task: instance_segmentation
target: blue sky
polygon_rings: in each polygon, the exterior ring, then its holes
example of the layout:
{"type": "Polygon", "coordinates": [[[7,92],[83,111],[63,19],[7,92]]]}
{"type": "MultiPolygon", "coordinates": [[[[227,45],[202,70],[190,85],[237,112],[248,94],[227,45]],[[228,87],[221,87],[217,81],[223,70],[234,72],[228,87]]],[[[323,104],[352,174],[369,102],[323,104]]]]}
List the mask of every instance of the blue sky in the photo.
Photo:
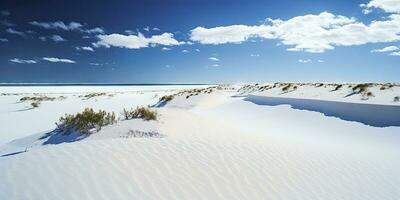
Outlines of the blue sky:
{"type": "Polygon", "coordinates": [[[400,66],[400,0],[374,0],[356,1],[340,0],[260,1],[98,1],[94,3],[77,1],[38,1],[7,0],[0,3],[0,82],[93,83],[222,83],[257,82],[399,82],[400,66]]]}

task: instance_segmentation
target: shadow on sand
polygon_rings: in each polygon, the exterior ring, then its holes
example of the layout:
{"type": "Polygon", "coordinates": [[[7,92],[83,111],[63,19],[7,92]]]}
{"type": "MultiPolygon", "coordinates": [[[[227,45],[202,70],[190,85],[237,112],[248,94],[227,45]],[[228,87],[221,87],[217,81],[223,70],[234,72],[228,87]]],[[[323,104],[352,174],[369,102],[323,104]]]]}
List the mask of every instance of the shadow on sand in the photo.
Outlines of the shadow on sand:
{"type": "Polygon", "coordinates": [[[359,122],[370,126],[379,127],[400,126],[400,106],[382,105],[369,104],[349,103],[329,101],[319,100],[303,99],[272,97],[259,96],[253,95],[248,95],[244,100],[260,105],[274,106],[281,105],[290,105],[294,109],[303,110],[314,111],[322,113],[326,116],[331,116],[339,118],[343,120],[359,122]]]}
{"type": "Polygon", "coordinates": [[[69,143],[79,141],[84,139],[90,135],[88,134],[83,134],[76,132],[74,132],[66,134],[56,129],[50,132],[46,133],[41,137],[40,136],[39,140],[43,140],[45,141],[41,144],[43,145],[54,144],[69,143]]]}

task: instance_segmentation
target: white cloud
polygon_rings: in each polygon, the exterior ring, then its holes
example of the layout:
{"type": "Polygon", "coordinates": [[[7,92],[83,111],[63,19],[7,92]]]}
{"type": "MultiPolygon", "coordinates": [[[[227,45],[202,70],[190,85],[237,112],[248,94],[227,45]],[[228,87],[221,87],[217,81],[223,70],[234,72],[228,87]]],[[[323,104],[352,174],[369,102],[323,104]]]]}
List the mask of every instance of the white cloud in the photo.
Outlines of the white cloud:
{"type": "Polygon", "coordinates": [[[189,51],[185,49],[181,51],[183,52],[181,53],[189,53],[189,51]]]}
{"type": "Polygon", "coordinates": [[[299,59],[298,62],[303,63],[307,63],[311,62],[311,59],[299,59]]]}
{"type": "Polygon", "coordinates": [[[317,60],[318,63],[324,63],[326,61],[322,60],[317,60]]]}
{"type": "Polygon", "coordinates": [[[96,66],[100,66],[104,64],[99,63],[88,63],[91,65],[96,66]]]}
{"type": "Polygon", "coordinates": [[[95,33],[96,34],[104,34],[105,31],[103,31],[105,30],[99,27],[95,27],[97,28],[89,29],[81,29],[81,31],[89,34],[95,33]]]}
{"type": "Polygon", "coordinates": [[[38,37],[41,41],[45,42],[46,41],[46,37],[42,36],[41,36],[39,37],[38,37]]]}
{"type": "Polygon", "coordinates": [[[145,48],[146,47],[160,45],[169,46],[180,45],[184,43],[180,42],[173,38],[173,34],[171,33],[164,33],[160,35],[154,35],[150,38],[146,38],[143,34],[139,33],[138,35],[126,35],[118,34],[102,35],[98,35],[99,40],[97,43],[91,44],[95,47],[98,47],[103,46],[108,48],[108,47],[112,46],[124,48],[135,49],[145,48]]]}
{"type": "Polygon", "coordinates": [[[155,27],[151,30],[156,31],[160,31],[160,29],[156,27],[155,27]]]}
{"type": "Polygon", "coordinates": [[[395,56],[400,56],[400,51],[396,52],[393,52],[388,55],[395,56]]]}
{"type": "Polygon", "coordinates": [[[9,16],[11,13],[9,11],[5,10],[2,10],[0,11],[1,15],[5,16],[9,16]]]}
{"type": "Polygon", "coordinates": [[[42,22],[32,21],[28,24],[46,29],[51,29],[69,31],[78,31],[90,34],[95,33],[100,34],[104,34],[104,30],[102,28],[98,27],[96,27],[92,29],[88,29],[82,28],[85,26],[78,22],[73,22],[67,23],[67,24],[62,21],[48,22],[42,22]]]}
{"type": "Polygon", "coordinates": [[[390,52],[395,51],[400,49],[399,47],[395,46],[387,46],[389,47],[385,47],[381,49],[375,49],[371,51],[372,53],[375,52],[390,52]]]}
{"type": "Polygon", "coordinates": [[[162,50],[166,51],[171,50],[171,48],[165,47],[163,47],[162,50]]]}
{"type": "Polygon", "coordinates": [[[400,41],[400,15],[393,14],[381,21],[373,21],[367,25],[352,18],[339,15],[335,15],[327,12],[323,12],[317,15],[312,14],[294,17],[286,21],[278,19],[268,19],[269,25],[265,24],[255,26],[239,25],[223,26],[212,28],[208,28],[198,27],[192,30],[190,36],[190,40],[205,44],[211,44],[242,43],[250,38],[273,39],[278,39],[282,45],[291,46],[286,50],[291,51],[305,51],[315,53],[319,53],[333,49],[337,46],[344,46],[361,45],[369,43],[379,43],[400,41]]]}
{"type": "Polygon", "coordinates": [[[10,41],[6,38],[0,38],[0,42],[7,42],[10,41]]]}
{"type": "Polygon", "coordinates": [[[142,29],[148,32],[150,31],[150,27],[148,26],[142,29]]]}
{"type": "Polygon", "coordinates": [[[9,28],[5,30],[7,31],[5,32],[12,34],[18,35],[22,37],[26,38],[26,34],[23,32],[12,29],[13,28],[9,28]]]}
{"type": "Polygon", "coordinates": [[[29,24],[47,29],[61,29],[67,31],[75,30],[79,30],[83,25],[77,22],[70,22],[69,24],[65,24],[65,23],[61,21],[49,22],[43,22],[31,21],[33,22],[29,22],[29,24]]]}
{"type": "Polygon", "coordinates": [[[257,54],[250,54],[251,57],[259,57],[261,55],[257,54]]]}
{"type": "Polygon", "coordinates": [[[57,63],[55,62],[70,63],[77,63],[73,60],[63,58],[47,57],[43,57],[42,59],[50,62],[54,62],[57,63]]]}
{"type": "Polygon", "coordinates": [[[398,0],[372,0],[366,4],[360,4],[360,8],[361,6],[363,9],[363,13],[366,14],[370,13],[374,9],[381,9],[386,12],[389,13],[400,13],[400,1],[398,0]]]}
{"type": "Polygon", "coordinates": [[[219,67],[221,65],[217,64],[213,64],[212,67],[219,67]]]}
{"type": "Polygon", "coordinates": [[[207,59],[215,61],[219,61],[219,59],[215,57],[210,57],[207,59]]]}
{"type": "Polygon", "coordinates": [[[133,35],[137,32],[130,30],[124,30],[126,31],[123,31],[129,35],[133,35]]]}
{"type": "Polygon", "coordinates": [[[92,47],[86,46],[82,46],[84,47],[76,47],[75,46],[76,50],[81,50],[94,52],[94,49],[92,47]]]}
{"type": "Polygon", "coordinates": [[[49,37],[51,38],[49,39],[51,39],[55,42],[62,42],[66,41],[64,38],[59,35],[53,35],[49,37]]]}
{"type": "Polygon", "coordinates": [[[196,52],[200,52],[200,50],[199,49],[195,49],[196,52]]]}
{"type": "Polygon", "coordinates": [[[8,60],[11,62],[22,64],[33,64],[38,63],[34,60],[27,60],[16,58],[8,60]]]}

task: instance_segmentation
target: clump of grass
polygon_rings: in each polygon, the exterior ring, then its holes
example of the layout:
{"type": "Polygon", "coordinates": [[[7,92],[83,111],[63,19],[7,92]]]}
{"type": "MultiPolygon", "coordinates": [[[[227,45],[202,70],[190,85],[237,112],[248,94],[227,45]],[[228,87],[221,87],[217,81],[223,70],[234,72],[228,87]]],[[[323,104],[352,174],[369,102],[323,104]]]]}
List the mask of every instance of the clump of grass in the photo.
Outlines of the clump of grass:
{"type": "Polygon", "coordinates": [[[399,102],[400,100],[400,96],[395,96],[397,97],[394,97],[393,101],[395,102],[399,102]]]}
{"type": "Polygon", "coordinates": [[[53,101],[57,99],[54,97],[41,96],[37,97],[33,97],[25,96],[27,97],[23,97],[19,100],[22,102],[27,101],[38,101],[36,102],[45,101],[53,101]]]}
{"type": "Polygon", "coordinates": [[[341,88],[342,88],[343,85],[340,84],[336,86],[333,91],[337,91],[338,90],[341,88]]]}
{"type": "Polygon", "coordinates": [[[359,84],[355,86],[352,88],[353,92],[358,93],[362,93],[366,92],[369,86],[369,84],[365,84],[367,83],[363,84],[359,84]]]}
{"type": "Polygon", "coordinates": [[[283,93],[284,92],[286,92],[290,89],[291,85],[292,84],[289,84],[285,86],[282,88],[283,93]]]}
{"type": "Polygon", "coordinates": [[[93,129],[98,131],[104,126],[116,123],[116,118],[114,112],[110,113],[103,110],[95,111],[91,108],[85,108],[83,111],[74,115],[69,114],[65,114],[65,116],[61,117],[58,123],[56,123],[58,130],[62,132],[67,134],[72,132],[77,131],[82,134],[91,134],[93,129]]]}
{"type": "Polygon", "coordinates": [[[366,95],[368,97],[374,97],[374,94],[371,92],[367,92],[366,95]]]}
{"type": "Polygon", "coordinates": [[[94,97],[104,96],[108,94],[104,93],[91,93],[89,94],[88,94],[81,96],[87,100],[94,97]]]}
{"type": "Polygon", "coordinates": [[[161,102],[165,102],[166,103],[172,100],[173,100],[174,96],[172,95],[166,95],[162,97],[158,100],[161,102]]]}
{"type": "Polygon", "coordinates": [[[124,109],[122,113],[125,119],[127,120],[136,118],[140,118],[146,120],[146,121],[153,120],[157,120],[157,111],[149,109],[149,108],[141,106],[142,107],[138,107],[135,109],[128,110],[124,109]]]}
{"type": "Polygon", "coordinates": [[[39,106],[41,102],[39,101],[35,101],[31,103],[31,106],[34,108],[40,107],[39,106]]]}

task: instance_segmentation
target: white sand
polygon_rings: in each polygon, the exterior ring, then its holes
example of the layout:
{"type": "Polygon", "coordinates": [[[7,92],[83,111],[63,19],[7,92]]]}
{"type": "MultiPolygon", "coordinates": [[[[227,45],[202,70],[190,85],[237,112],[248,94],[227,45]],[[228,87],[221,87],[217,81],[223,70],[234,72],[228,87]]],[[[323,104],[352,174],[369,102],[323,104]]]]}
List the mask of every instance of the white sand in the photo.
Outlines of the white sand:
{"type": "MultiPolygon", "coordinates": [[[[12,102],[22,97],[1,96],[2,107],[0,121],[9,120],[0,130],[12,130],[25,137],[4,145],[0,146],[0,188],[0,199],[364,199],[400,199],[400,144],[400,127],[378,127],[368,126],[358,122],[341,120],[335,117],[328,117],[318,112],[293,109],[286,105],[272,106],[258,105],[248,101],[243,101],[244,97],[231,97],[238,94],[234,91],[217,91],[210,94],[203,94],[187,99],[183,96],[177,97],[162,108],[157,108],[160,114],[160,120],[148,122],[137,120],[121,121],[117,124],[103,128],[100,132],[76,142],[42,145],[50,139],[37,139],[44,135],[37,132],[50,130],[58,116],[45,113],[76,112],[87,106],[117,111],[128,106],[154,104],[157,100],[152,93],[125,93],[110,97],[99,97],[86,102],[72,96],[63,101],[45,102],[38,108],[22,112],[18,116],[25,126],[19,126],[3,113],[15,109],[12,102]],[[129,130],[156,131],[162,134],[162,138],[138,138],[126,137],[129,130]],[[29,128],[36,123],[43,123],[28,135],[29,128]]],[[[18,137],[2,134],[2,138],[13,139],[18,137]]],[[[352,101],[366,102],[370,100],[357,100],[355,97],[352,101]]],[[[380,102],[388,102],[388,98],[383,98],[380,102]]],[[[162,94],[171,92],[156,92],[162,94]]]]}

